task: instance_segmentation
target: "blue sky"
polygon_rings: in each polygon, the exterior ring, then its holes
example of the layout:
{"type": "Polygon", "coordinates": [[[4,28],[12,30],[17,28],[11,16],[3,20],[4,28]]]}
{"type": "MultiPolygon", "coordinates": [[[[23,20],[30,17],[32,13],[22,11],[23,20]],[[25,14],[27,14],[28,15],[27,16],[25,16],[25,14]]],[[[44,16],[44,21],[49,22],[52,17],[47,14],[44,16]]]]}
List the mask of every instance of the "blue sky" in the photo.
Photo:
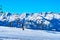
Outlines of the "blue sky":
{"type": "Polygon", "coordinates": [[[37,12],[47,12],[51,11],[56,12],[60,12],[60,0],[0,0],[0,4],[1,4],[4,12],[19,13],[30,12],[34,12],[32,13],[37,12]]]}

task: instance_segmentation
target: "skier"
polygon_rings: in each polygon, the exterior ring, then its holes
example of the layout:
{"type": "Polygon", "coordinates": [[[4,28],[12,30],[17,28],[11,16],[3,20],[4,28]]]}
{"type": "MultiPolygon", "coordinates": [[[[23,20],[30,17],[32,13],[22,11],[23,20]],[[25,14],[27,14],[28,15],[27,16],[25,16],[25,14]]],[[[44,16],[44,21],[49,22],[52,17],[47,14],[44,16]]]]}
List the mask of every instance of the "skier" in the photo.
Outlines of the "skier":
{"type": "Polygon", "coordinates": [[[22,30],[24,30],[24,27],[22,23],[22,30]]]}

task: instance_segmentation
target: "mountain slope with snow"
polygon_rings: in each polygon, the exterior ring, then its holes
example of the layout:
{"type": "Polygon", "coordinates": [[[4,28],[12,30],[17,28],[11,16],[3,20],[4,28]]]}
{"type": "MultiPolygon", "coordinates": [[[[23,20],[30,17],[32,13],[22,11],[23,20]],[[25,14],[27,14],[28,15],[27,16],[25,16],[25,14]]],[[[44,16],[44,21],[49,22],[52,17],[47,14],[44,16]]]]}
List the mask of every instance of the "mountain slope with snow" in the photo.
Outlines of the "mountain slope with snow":
{"type": "Polygon", "coordinates": [[[38,30],[47,30],[60,31],[60,14],[58,13],[47,12],[45,13],[41,12],[43,13],[32,13],[30,14],[24,13],[17,15],[18,14],[13,14],[6,12],[8,13],[4,13],[3,15],[3,12],[0,16],[0,26],[4,26],[13,27],[22,28],[23,25],[24,27],[24,28],[38,30]]]}
{"type": "Polygon", "coordinates": [[[17,15],[18,14],[13,14],[6,12],[8,13],[1,13],[0,16],[0,40],[60,40],[60,13],[44,12],[42,13],[32,13],[30,14],[24,13],[17,15]],[[24,28],[24,30],[21,29],[24,28]]]}

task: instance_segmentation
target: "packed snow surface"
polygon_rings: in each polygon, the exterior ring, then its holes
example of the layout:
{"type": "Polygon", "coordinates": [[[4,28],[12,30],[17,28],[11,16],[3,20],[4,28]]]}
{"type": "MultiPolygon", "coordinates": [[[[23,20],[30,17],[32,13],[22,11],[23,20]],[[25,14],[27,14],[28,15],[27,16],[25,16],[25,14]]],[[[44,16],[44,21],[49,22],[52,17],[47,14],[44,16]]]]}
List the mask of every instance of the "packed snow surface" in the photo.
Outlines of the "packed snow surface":
{"type": "Polygon", "coordinates": [[[16,28],[12,27],[14,28],[8,27],[0,26],[0,39],[7,40],[60,40],[60,32],[53,31],[49,31],[39,30],[35,30],[27,29],[23,30],[20,28],[16,28]]]}

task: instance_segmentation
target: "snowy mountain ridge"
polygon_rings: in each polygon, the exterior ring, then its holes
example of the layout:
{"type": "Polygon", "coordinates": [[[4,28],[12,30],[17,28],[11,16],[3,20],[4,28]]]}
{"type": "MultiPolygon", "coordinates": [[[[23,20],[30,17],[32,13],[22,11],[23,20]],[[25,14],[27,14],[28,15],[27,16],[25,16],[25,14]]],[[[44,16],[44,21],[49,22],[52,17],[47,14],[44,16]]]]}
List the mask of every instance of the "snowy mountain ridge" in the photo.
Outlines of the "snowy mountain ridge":
{"type": "Polygon", "coordinates": [[[41,30],[39,29],[46,30],[53,30],[60,31],[60,14],[58,13],[47,12],[41,13],[30,13],[32,14],[23,13],[19,15],[9,13],[9,12],[5,13],[0,14],[0,26],[6,26],[15,27],[22,28],[22,23],[24,27],[30,29],[34,29],[41,30]]]}

